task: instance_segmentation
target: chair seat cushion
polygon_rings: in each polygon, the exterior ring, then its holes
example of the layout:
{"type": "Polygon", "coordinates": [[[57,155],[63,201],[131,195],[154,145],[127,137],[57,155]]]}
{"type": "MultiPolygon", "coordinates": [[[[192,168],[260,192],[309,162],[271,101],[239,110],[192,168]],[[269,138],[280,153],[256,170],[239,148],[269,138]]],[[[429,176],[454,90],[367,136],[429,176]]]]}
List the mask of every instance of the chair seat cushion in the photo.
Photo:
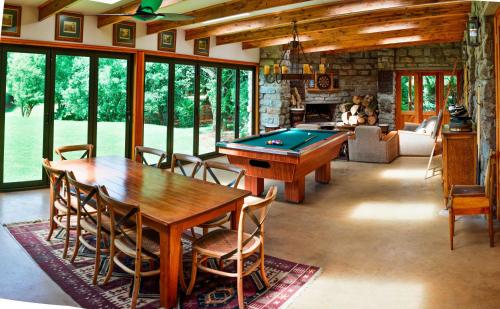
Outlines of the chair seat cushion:
{"type": "Polygon", "coordinates": [[[451,191],[452,196],[484,196],[485,194],[485,188],[484,186],[474,185],[454,185],[451,191]]]}
{"type": "MultiPolygon", "coordinates": [[[[193,243],[193,248],[202,254],[213,257],[218,258],[232,251],[237,248],[238,240],[238,232],[234,230],[217,229],[208,233],[193,243]]],[[[243,249],[243,255],[249,255],[256,251],[260,245],[260,237],[254,236],[245,246],[243,249]]],[[[251,237],[249,233],[244,233],[244,238],[245,240],[251,237]]],[[[236,259],[236,254],[229,258],[230,259],[236,259]]]]}
{"type": "MultiPolygon", "coordinates": [[[[142,248],[155,255],[158,256],[160,255],[160,238],[159,234],[155,230],[148,228],[143,228],[142,233],[142,248]]],[[[120,235],[115,238],[115,246],[122,252],[127,255],[136,258],[136,244],[127,239],[124,235],[120,235]]],[[[135,241],[136,239],[136,229],[126,232],[128,237],[135,241]]],[[[151,257],[143,253],[142,256],[144,258],[151,258],[151,257]]]]}

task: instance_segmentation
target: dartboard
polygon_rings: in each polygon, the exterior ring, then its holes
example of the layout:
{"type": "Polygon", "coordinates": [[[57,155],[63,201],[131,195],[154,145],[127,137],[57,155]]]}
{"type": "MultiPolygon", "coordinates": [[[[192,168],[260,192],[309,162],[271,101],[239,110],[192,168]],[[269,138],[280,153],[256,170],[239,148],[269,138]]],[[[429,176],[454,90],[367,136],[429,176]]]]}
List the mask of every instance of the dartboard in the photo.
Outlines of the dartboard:
{"type": "Polygon", "coordinates": [[[324,74],[317,76],[317,85],[319,89],[326,89],[330,88],[331,84],[331,80],[329,76],[325,74],[324,74]]]}

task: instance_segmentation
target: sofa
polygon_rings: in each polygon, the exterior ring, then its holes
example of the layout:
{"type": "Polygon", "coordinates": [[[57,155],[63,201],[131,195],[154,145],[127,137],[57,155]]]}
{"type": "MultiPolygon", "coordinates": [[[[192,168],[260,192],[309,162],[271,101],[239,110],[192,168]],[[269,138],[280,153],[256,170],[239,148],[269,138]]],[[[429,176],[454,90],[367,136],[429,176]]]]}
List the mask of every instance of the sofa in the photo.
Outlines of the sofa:
{"type": "Polygon", "coordinates": [[[349,138],[348,142],[349,156],[350,161],[368,162],[377,163],[391,163],[398,155],[398,136],[396,131],[389,132],[386,136],[382,135],[380,126],[357,126],[355,129],[355,134],[349,138]]]}
{"type": "Polygon", "coordinates": [[[399,154],[402,156],[429,156],[433,149],[436,137],[440,129],[442,121],[442,111],[437,116],[433,116],[425,120],[421,124],[411,123],[406,123],[403,129],[398,131],[399,139],[399,154]]]}

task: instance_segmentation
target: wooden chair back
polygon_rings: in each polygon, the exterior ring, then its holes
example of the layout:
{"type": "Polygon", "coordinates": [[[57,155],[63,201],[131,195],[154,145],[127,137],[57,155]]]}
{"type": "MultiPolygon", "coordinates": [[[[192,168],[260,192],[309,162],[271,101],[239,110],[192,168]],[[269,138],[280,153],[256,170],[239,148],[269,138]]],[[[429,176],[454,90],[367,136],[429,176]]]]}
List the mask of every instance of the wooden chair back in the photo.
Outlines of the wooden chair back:
{"type": "Polygon", "coordinates": [[[139,205],[126,203],[116,200],[110,196],[105,186],[98,185],[98,208],[103,209],[107,209],[110,220],[110,237],[113,241],[118,234],[125,237],[129,241],[135,244],[137,255],[140,258],[142,250],[142,215],[139,205]],[[135,236],[130,236],[124,228],[126,222],[128,223],[135,222],[135,236]]]}
{"type": "Polygon", "coordinates": [[[220,181],[214,172],[214,170],[218,170],[223,171],[230,172],[236,176],[227,184],[225,184],[227,187],[236,188],[238,187],[240,181],[245,174],[245,170],[235,166],[229,164],[213,161],[205,161],[203,165],[204,165],[203,178],[204,181],[208,181],[210,177],[216,184],[222,185],[220,181]]]}
{"type": "Polygon", "coordinates": [[[139,157],[141,158],[141,162],[146,165],[155,167],[160,168],[163,162],[164,161],[165,161],[167,157],[167,153],[164,151],[158,149],[142,146],[136,146],[135,149],[135,158],[139,157]],[[152,164],[148,163],[144,155],[144,154],[148,154],[158,156],[159,158],[157,162],[152,164]]]}
{"type": "Polygon", "coordinates": [[[79,220],[82,215],[86,215],[95,224],[99,230],[101,225],[100,219],[101,220],[102,209],[96,206],[97,205],[92,205],[96,198],[98,193],[98,188],[96,185],[92,185],[84,183],[77,181],[75,176],[72,171],[67,171],[67,177],[70,188],[74,190],[76,196],[77,206],[77,215],[79,220]],[[94,221],[94,218],[89,214],[86,205],[90,205],[97,210],[97,220],[94,221]]]}
{"type": "Polygon", "coordinates": [[[276,198],[277,192],[277,186],[271,186],[268,191],[265,198],[263,200],[250,203],[243,205],[240,217],[238,231],[238,248],[224,255],[221,259],[233,256],[236,252],[238,255],[238,259],[242,258],[243,249],[248,242],[255,236],[260,237],[262,242],[264,237],[264,224],[270,209],[270,207],[276,198]],[[245,223],[248,217],[255,227],[254,231],[251,233],[250,237],[246,238],[244,237],[245,233],[245,223]]]}
{"type": "Polygon", "coordinates": [[[57,169],[51,166],[49,159],[43,158],[42,163],[43,167],[46,172],[49,179],[51,194],[53,197],[53,201],[57,200],[68,207],[70,206],[68,202],[70,198],[69,184],[67,176],[67,172],[63,170],[57,169]]]}
{"type": "Polygon", "coordinates": [[[439,136],[440,133],[442,128],[443,116],[443,110],[440,110],[438,114],[437,121],[436,120],[436,125],[435,129],[434,129],[431,137],[436,141],[439,136]]]}
{"type": "Polygon", "coordinates": [[[84,144],[82,145],[70,145],[58,147],[55,149],[55,153],[60,156],[61,160],[68,160],[64,155],[65,153],[72,152],[83,151],[83,153],[80,158],[80,159],[84,159],[85,158],[89,159],[91,158],[93,154],[93,150],[94,146],[91,144],[84,144]]]}
{"type": "Polygon", "coordinates": [[[175,173],[175,168],[179,168],[180,172],[185,176],[189,177],[194,178],[197,173],[199,170],[203,162],[201,159],[195,156],[177,153],[172,154],[171,167],[171,172],[175,173]],[[188,176],[188,172],[184,169],[183,164],[186,164],[184,163],[189,163],[194,164],[194,166],[192,171],[188,176]]]}
{"type": "Polygon", "coordinates": [[[491,200],[489,201],[493,201],[494,197],[493,195],[494,191],[495,175],[495,170],[496,162],[495,154],[493,150],[490,150],[488,158],[486,171],[485,176],[485,180],[484,184],[485,190],[485,195],[491,200]]]}

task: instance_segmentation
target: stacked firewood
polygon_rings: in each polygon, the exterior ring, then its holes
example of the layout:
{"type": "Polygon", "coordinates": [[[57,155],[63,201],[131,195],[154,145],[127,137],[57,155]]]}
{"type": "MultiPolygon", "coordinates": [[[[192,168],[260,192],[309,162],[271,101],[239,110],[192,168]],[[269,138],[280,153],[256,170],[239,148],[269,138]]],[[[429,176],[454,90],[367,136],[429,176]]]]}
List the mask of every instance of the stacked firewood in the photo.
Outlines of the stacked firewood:
{"type": "Polygon", "coordinates": [[[363,96],[353,96],[352,102],[344,103],[339,106],[339,110],[343,113],[341,117],[342,121],[345,125],[375,125],[378,121],[378,105],[373,96],[369,95],[363,96]]]}

